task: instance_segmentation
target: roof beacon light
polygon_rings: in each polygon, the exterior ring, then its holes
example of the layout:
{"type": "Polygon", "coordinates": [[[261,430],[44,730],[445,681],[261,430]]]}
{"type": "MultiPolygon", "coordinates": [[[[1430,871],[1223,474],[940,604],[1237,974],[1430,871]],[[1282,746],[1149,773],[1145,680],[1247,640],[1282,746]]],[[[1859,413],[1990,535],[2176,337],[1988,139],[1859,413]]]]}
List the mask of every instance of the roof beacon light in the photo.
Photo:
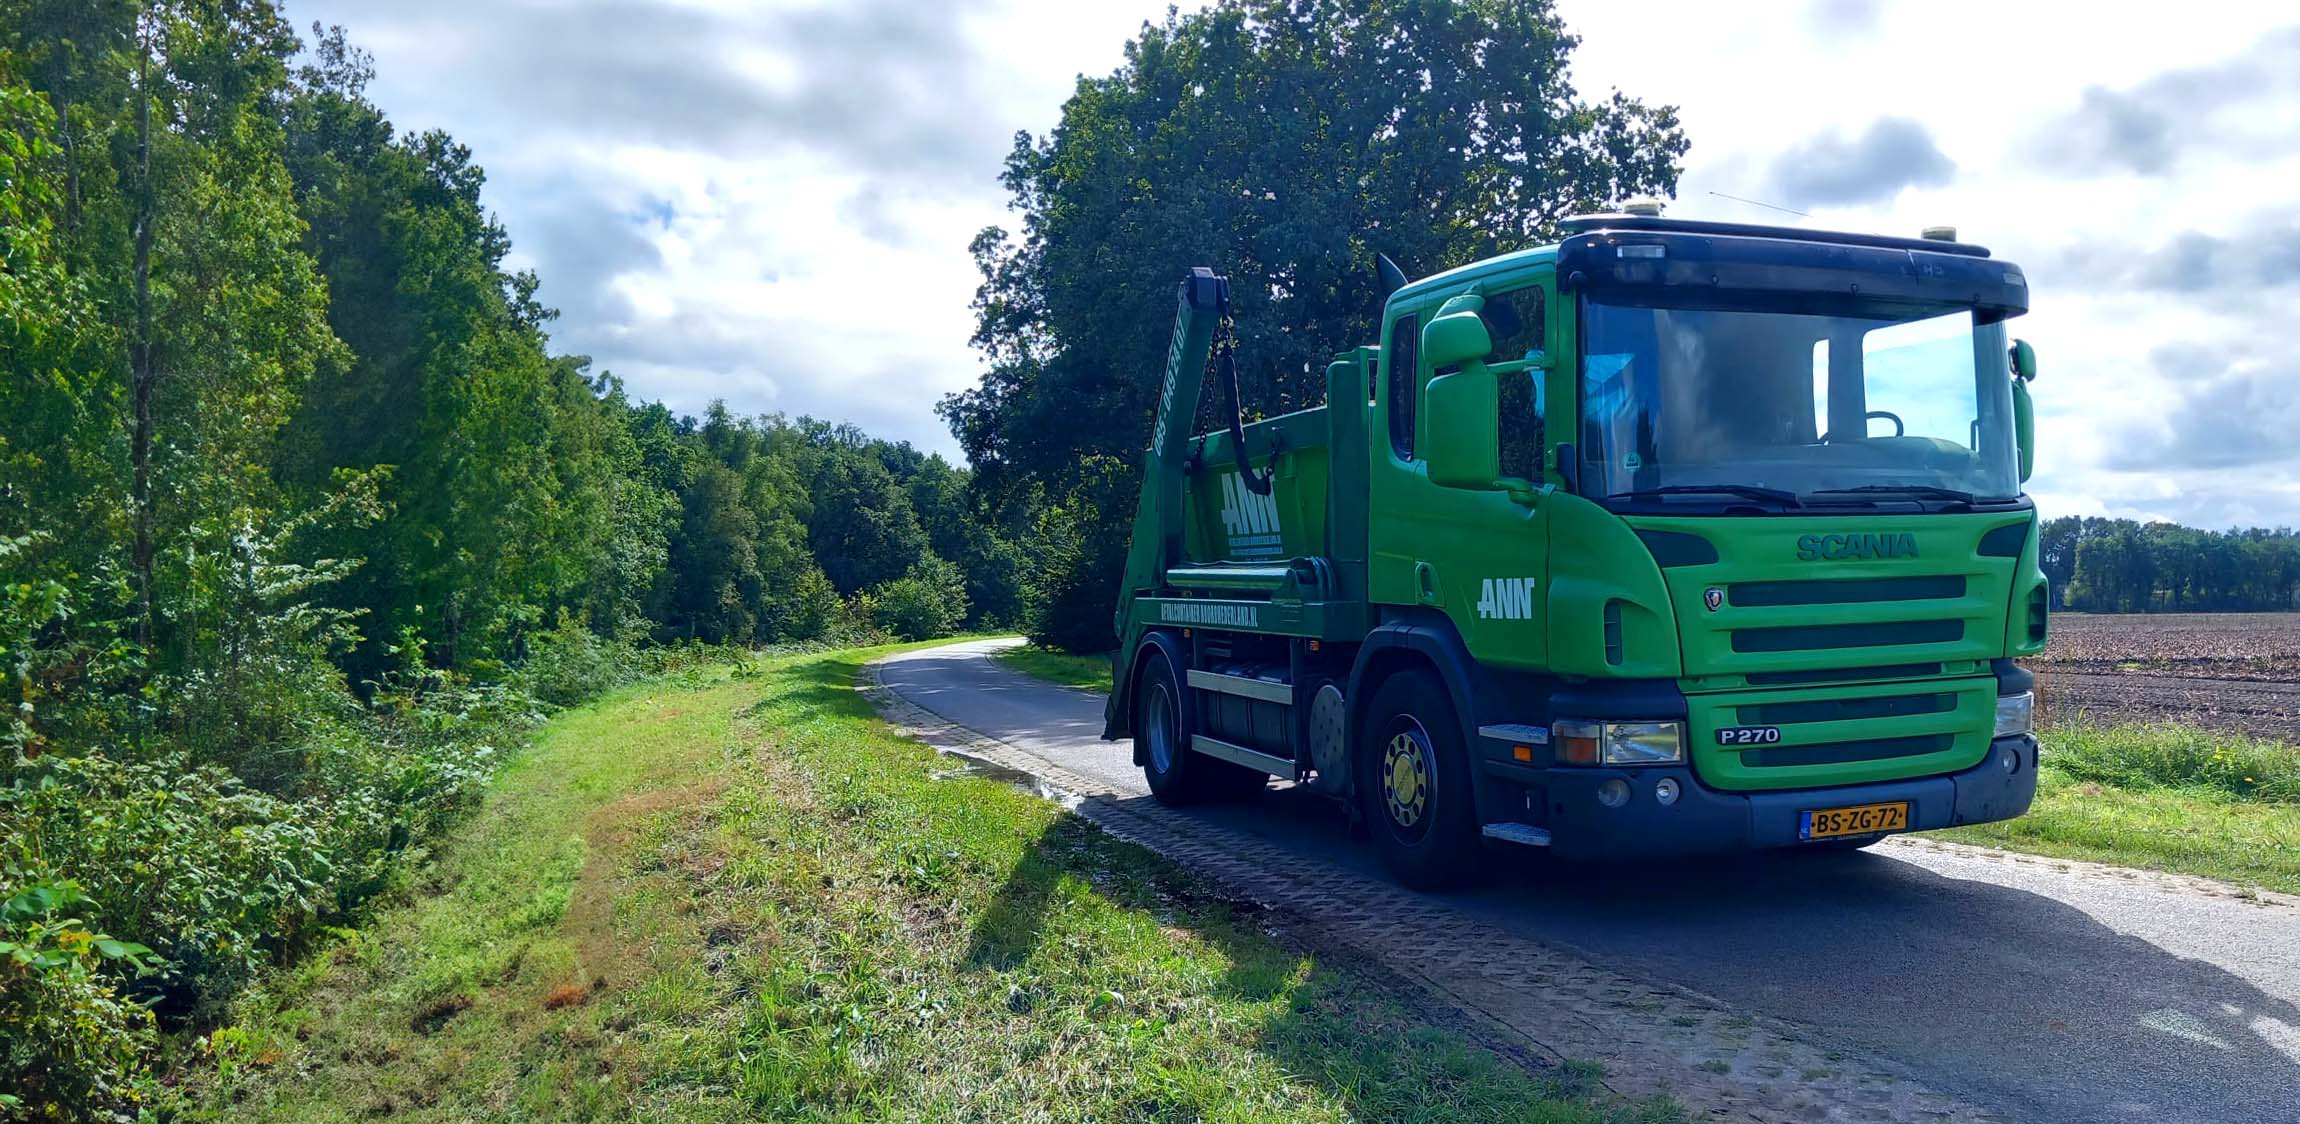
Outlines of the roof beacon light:
{"type": "Polygon", "coordinates": [[[1957,241],[1957,228],[1952,225],[1935,225],[1924,227],[1920,235],[1924,240],[1952,242],[1957,241]]]}
{"type": "Polygon", "coordinates": [[[1626,201],[1621,208],[1624,214],[1647,217],[1659,217],[1663,211],[1663,204],[1660,199],[1649,197],[1640,197],[1626,201]]]}

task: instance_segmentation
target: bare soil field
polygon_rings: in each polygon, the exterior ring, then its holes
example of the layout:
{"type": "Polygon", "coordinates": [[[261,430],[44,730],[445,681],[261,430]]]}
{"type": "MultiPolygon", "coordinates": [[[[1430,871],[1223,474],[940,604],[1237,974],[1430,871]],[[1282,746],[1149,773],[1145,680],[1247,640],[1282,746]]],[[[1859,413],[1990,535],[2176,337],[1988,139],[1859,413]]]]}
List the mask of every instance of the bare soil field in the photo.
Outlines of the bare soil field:
{"type": "Polygon", "coordinates": [[[2176,720],[2263,737],[2300,741],[2300,614],[2095,614],[2061,613],[2051,617],[2052,638],[2044,657],[2034,662],[2048,718],[2069,719],[2080,715],[2102,721],[2176,720]]]}

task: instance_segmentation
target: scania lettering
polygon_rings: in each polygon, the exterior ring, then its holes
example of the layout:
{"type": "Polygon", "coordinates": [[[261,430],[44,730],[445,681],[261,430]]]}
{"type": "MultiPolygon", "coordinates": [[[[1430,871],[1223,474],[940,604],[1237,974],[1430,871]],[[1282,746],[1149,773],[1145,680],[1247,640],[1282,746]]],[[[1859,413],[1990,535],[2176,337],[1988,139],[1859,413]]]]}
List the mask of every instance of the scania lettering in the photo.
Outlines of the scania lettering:
{"type": "Polygon", "coordinates": [[[2006,331],[2030,300],[2021,270],[1937,227],[1916,239],[1677,220],[1639,208],[1566,221],[1561,240],[1410,282],[1385,259],[1377,341],[1338,352],[1326,370],[1327,405],[1191,436],[1208,370],[1236,385],[1227,281],[1207,268],[1183,279],[1115,622],[1120,641],[1104,736],[1129,741],[1155,795],[1170,804],[1247,795],[1277,777],[1339,801],[1401,882],[1438,887],[1474,876],[1482,847],[1542,847],[1561,856],[1611,858],[1748,849],[1861,847],[1889,834],[2005,819],[2028,809],[2037,780],[2031,678],[2015,661],[2044,647],[2047,603],[2031,500],[2033,350],[2006,331]]]}
{"type": "Polygon", "coordinates": [[[1798,557],[1805,561],[1821,560],[1916,557],[1917,551],[1915,536],[1908,534],[1887,534],[1837,535],[1805,535],[1799,539],[1798,557]]]}

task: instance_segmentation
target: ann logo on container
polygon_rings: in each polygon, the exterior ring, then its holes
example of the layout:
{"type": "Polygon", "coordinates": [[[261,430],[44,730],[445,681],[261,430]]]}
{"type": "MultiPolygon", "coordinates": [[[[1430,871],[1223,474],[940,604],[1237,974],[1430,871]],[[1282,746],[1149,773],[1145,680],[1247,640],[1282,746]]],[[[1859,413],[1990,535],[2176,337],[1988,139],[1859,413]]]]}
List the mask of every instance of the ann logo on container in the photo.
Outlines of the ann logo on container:
{"type": "Polygon", "coordinates": [[[1476,606],[1478,617],[1488,619],[1523,620],[1532,618],[1537,579],[1532,577],[1494,578],[1483,580],[1480,599],[1476,606]]]}
{"type": "Polygon", "coordinates": [[[1246,486],[1239,475],[1233,473],[1221,477],[1223,496],[1221,517],[1226,529],[1231,555],[1244,559],[1280,558],[1284,552],[1278,508],[1273,494],[1258,494],[1246,486]]]}

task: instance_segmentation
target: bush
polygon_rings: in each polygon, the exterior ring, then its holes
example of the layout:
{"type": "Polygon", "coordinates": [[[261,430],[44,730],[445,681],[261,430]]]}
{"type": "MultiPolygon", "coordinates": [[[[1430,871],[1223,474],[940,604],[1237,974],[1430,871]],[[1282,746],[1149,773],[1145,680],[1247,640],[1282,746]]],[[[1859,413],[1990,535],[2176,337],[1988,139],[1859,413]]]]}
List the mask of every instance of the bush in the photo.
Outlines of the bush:
{"type": "Polygon", "coordinates": [[[920,640],[952,635],[967,616],[967,597],[964,577],[955,565],[929,554],[905,576],[879,585],[867,594],[867,614],[872,625],[905,640],[920,640]]]}
{"type": "Polygon", "coordinates": [[[557,708],[577,705],[633,680],[637,662],[634,652],[625,644],[602,637],[570,611],[562,609],[556,627],[529,637],[526,656],[515,681],[537,700],[557,708]]]}
{"type": "Polygon", "coordinates": [[[1118,642],[1111,622],[1122,577],[1138,483],[1130,466],[1113,458],[1095,456],[1081,466],[1080,481],[1068,498],[1042,512],[1037,525],[1039,564],[1029,572],[1026,631],[1033,644],[1074,653],[1096,653],[1111,650],[1118,642]]]}
{"type": "Polygon", "coordinates": [[[844,606],[835,587],[818,567],[809,566],[800,573],[782,602],[782,626],[776,639],[783,641],[816,641],[829,636],[839,623],[844,606]]]}
{"type": "MultiPolygon", "coordinates": [[[[0,792],[0,818],[13,866],[70,872],[83,883],[86,903],[110,928],[153,948],[160,958],[148,983],[157,988],[156,1006],[193,1015],[213,1015],[280,947],[303,936],[335,903],[328,883],[340,845],[322,828],[335,809],[297,806],[252,790],[220,767],[191,765],[179,758],[135,764],[91,756],[41,759],[20,769],[16,784],[0,792]]],[[[362,810],[357,804],[342,811],[353,818],[362,810]]]]}
{"type": "Polygon", "coordinates": [[[147,1077],[145,1059],[152,1037],[152,1017],[144,1007],[121,997],[97,970],[112,961],[133,970],[150,950],[109,937],[62,913],[87,901],[71,881],[29,885],[0,903],[0,1028],[0,1118],[42,1120],[134,1119],[147,1077]]]}
{"type": "Polygon", "coordinates": [[[1073,653],[1108,652],[1117,642],[1112,622],[1118,584],[1124,568],[1125,541],[1087,519],[1051,528],[1042,551],[1042,568],[1031,575],[1026,632],[1032,644],[1073,653]]]}

